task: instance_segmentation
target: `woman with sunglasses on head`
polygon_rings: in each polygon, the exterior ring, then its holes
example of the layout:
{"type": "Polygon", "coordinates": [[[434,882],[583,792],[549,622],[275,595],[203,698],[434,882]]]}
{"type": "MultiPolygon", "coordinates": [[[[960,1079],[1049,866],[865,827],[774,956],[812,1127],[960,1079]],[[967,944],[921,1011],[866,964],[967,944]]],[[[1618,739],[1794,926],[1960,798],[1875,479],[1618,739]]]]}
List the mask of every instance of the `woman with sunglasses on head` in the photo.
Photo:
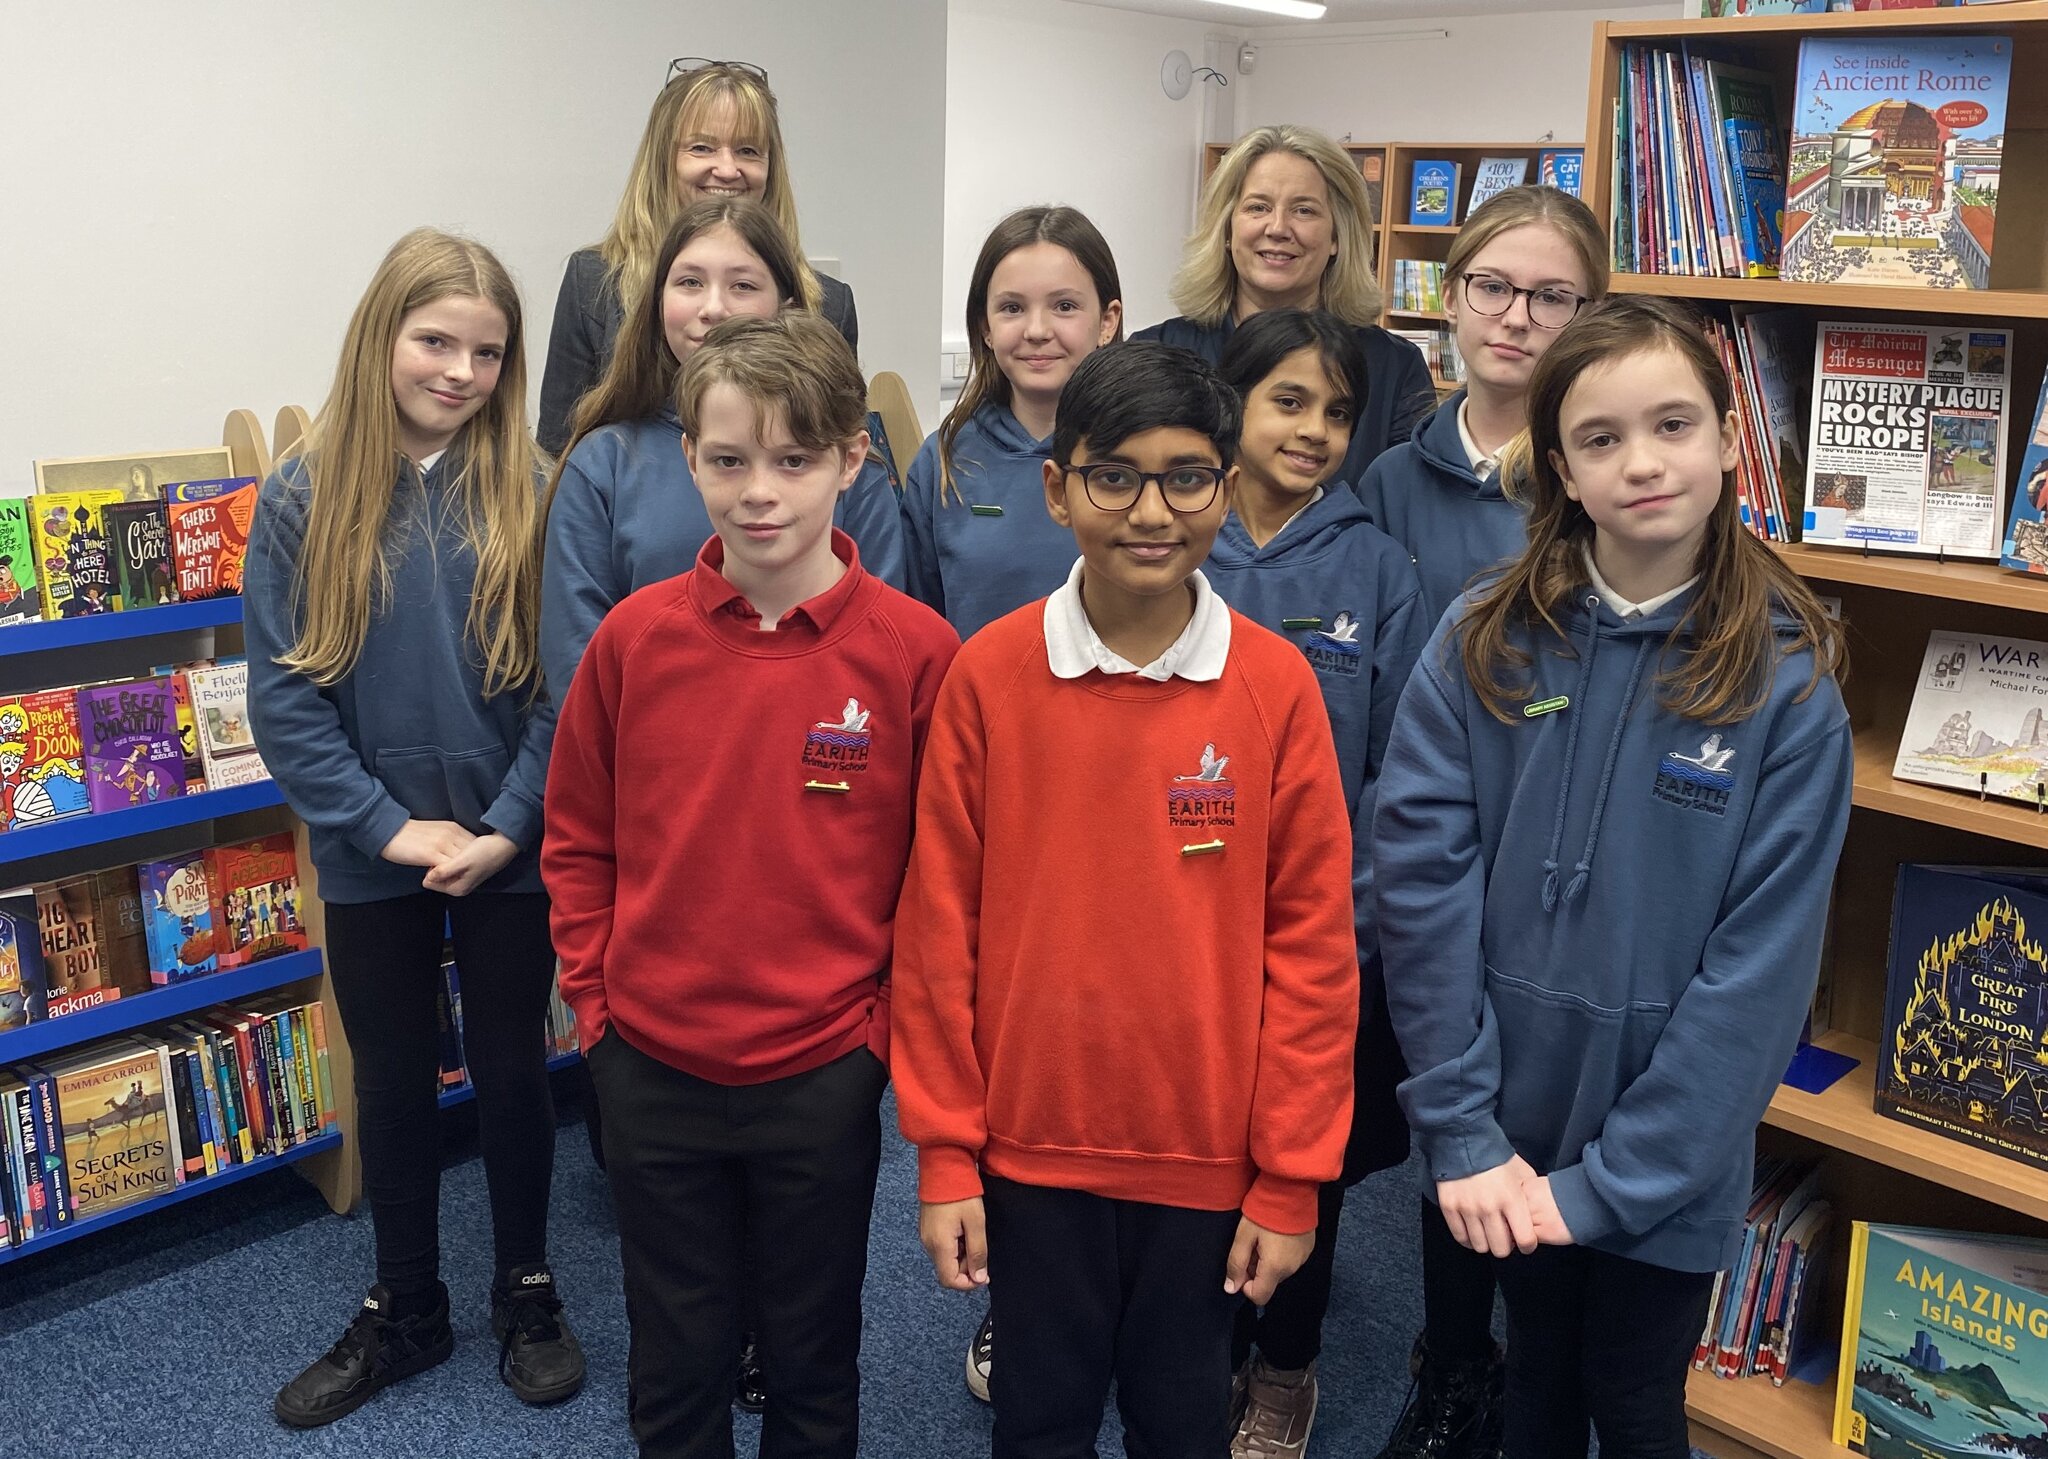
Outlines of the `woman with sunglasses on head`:
{"type": "Polygon", "coordinates": [[[1366,357],[1371,389],[1355,420],[1347,455],[1333,478],[1356,488],[1370,463],[1384,449],[1407,440],[1415,424],[1436,407],[1436,395],[1421,351],[1376,325],[1381,302],[1374,271],[1371,219],[1362,176],[1343,149],[1322,133],[1298,126],[1267,126],[1248,133],[1227,151],[1204,188],[1196,227],[1188,237],[1171,295],[1183,314],[1131,336],[1186,347],[1219,365],[1235,327],[1255,314],[1282,307],[1325,310],[1353,328],[1366,357]]]}
{"type": "Polygon", "coordinates": [[[797,251],[803,294],[798,303],[823,315],[857,351],[859,326],[852,292],[843,282],[814,272],[804,260],[775,99],[765,71],[749,63],[688,57],[671,61],[668,78],[653,105],[614,219],[602,242],[572,254],[560,289],[541,388],[537,439],[549,453],[559,453],[568,440],[574,405],[602,376],[623,318],[624,301],[639,295],[670,226],[686,206],[707,198],[748,196],[768,206],[797,251]]]}

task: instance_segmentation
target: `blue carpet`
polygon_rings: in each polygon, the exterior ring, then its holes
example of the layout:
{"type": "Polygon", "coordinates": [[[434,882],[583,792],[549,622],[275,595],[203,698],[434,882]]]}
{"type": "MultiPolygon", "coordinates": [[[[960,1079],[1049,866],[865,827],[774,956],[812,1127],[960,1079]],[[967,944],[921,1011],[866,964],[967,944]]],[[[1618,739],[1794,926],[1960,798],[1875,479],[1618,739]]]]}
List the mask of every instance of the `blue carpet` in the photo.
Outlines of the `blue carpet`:
{"type": "MultiPolygon", "coordinates": [[[[609,1192],[590,1158],[580,1125],[565,1125],[558,1140],[552,1218],[553,1261],[591,1372],[579,1397],[550,1411],[523,1408],[497,1380],[487,1307],[490,1255],[481,1163],[464,1152],[460,1113],[449,1115],[453,1151],[443,1190],[444,1274],[454,1299],[455,1357],[329,1428],[301,1434],[276,1425],[269,1410],[274,1389],[336,1337],[359,1301],[371,1267],[371,1229],[366,1217],[334,1217],[298,1178],[283,1172],[0,1269],[0,1371],[8,1374],[9,1454],[228,1459],[260,1455],[434,1456],[438,1459],[632,1455],[624,1408],[627,1337],[609,1192]]],[[[979,1298],[938,1290],[916,1237],[913,1152],[893,1133],[893,1104],[885,1108],[885,1147],[867,1280],[863,1452],[893,1459],[951,1459],[987,1453],[988,1411],[965,1392],[963,1350],[982,1312],[979,1298]]],[[[1420,1323],[1414,1170],[1377,1175],[1350,1194],[1322,1368],[1323,1403],[1312,1451],[1333,1456],[1376,1453],[1406,1395],[1408,1346],[1420,1323]]],[[[1105,1426],[1104,1459],[1122,1459],[1113,1417],[1105,1426]]],[[[758,1425],[741,1420],[738,1451],[752,1454],[758,1425]]]]}

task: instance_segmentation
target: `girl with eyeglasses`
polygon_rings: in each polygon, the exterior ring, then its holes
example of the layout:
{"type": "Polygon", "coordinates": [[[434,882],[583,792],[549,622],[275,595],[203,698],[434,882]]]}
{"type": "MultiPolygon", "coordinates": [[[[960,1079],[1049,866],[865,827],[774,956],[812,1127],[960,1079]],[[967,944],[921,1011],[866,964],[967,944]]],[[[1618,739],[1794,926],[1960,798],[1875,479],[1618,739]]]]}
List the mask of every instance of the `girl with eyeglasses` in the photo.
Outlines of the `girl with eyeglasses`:
{"type": "Polygon", "coordinates": [[[671,61],[668,79],[653,104],[612,224],[600,243],[572,254],[560,289],[541,389],[537,438],[546,451],[559,454],[570,438],[573,408],[604,374],[628,301],[640,296],[671,223],[690,204],[707,199],[749,197],[768,206],[796,251],[802,305],[821,313],[858,352],[858,323],[852,292],[844,283],[813,271],[803,257],[776,102],[765,71],[749,63],[688,57],[671,61]]]}
{"type": "Polygon", "coordinates": [[[1247,319],[1270,308],[1326,309],[1352,328],[1365,354],[1372,390],[1360,406],[1349,448],[1336,477],[1356,487],[1375,456],[1409,437],[1416,423],[1435,407],[1436,395],[1421,351],[1376,325],[1381,305],[1372,248],[1373,227],[1362,175],[1343,149],[1321,132],[1297,126],[1267,126],[1248,133],[1226,153],[1203,189],[1198,220],[1187,240],[1171,294],[1183,314],[1135,333],[1133,340],[1154,340],[1190,349],[1218,365],[1234,331],[1247,319]]]}
{"type": "MultiPolygon", "coordinates": [[[[1604,295],[1609,277],[1605,239],[1587,205],[1554,187],[1529,186],[1508,190],[1480,206],[1458,233],[1446,259],[1445,309],[1467,372],[1467,383],[1416,430],[1412,438],[1376,459],[1358,493],[1373,521],[1411,555],[1420,575],[1425,623],[1432,628],[1477,574],[1520,554],[1526,544],[1526,507],[1504,495],[1497,456],[1528,425],[1528,390],[1537,364],[1584,305],[1604,295]]],[[[1492,1334],[1495,1288],[1494,1262],[1454,1241],[1436,1204],[1421,1201],[1425,1328],[1410,1364],[1417,1379],[1381,1459],[1485,1459],[1499,1452],[1503,1369],[1492,1334]]]]}

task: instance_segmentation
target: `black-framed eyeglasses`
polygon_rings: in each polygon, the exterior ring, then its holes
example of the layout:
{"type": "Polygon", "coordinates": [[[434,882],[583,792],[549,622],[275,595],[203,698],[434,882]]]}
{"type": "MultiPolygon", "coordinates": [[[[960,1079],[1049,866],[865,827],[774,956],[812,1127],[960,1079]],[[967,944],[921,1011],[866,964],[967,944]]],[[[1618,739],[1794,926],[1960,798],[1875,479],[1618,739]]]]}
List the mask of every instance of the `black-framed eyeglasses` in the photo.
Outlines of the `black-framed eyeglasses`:
{"type": "Polygon", "coordinates": [[[1136,505],[1148,484],[1156,483],[1168,509],[1179,516],[1202,512],[1212,504],[1227,473],[1225,468],[1199,465],[1180,465],[1161,472],[1144,472],[1123,463],[1103,462],[1077,466],[1061,463],[1063,471],[1082,477],[1085,495],[1094,507],[1104,512],[1128,512],[1136,505]]]}
{"type": "Polygon", "coordinates": [[[671,59],[664,80],[664,86],[678,78],[699,70],[711,67],[724,67],[743,72],[756,78],[766,85],[769,74],[761,67],[750,62],[731,60],[716,60],[711,58],[691,56],[671,59]]]}
{"type": "Polygon", "coordinates": [[[1553,287],[1530,289],[1520,288],[1499,277],[1483,273],[1468,272],[1461,275],[1465,303],[1477,313],[1489,317],[1499,317],[1510,311],[1517,297],[1527,297],[1530,322],[1539,327],[1552,330],[1561,329],[1573,319],[1586,301],[1583,297],[1569,290],[1553,287]]]}

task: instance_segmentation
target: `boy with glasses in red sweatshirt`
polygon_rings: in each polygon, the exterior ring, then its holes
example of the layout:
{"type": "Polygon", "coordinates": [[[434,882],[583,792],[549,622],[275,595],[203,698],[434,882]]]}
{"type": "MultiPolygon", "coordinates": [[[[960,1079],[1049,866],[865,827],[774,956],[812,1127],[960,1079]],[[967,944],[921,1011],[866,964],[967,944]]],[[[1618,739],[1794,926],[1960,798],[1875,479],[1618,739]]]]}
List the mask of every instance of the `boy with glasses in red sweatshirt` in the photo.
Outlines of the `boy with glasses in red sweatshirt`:
{"type": "Polygon", "coordinates": [[[1126,343],[1090,355],[1062,391],[1044,482],[1048,511],[1074,533],[1081,555],[1064,588],[985,627],[957,657],[931,722],[911,863],[896,921],[894,1074],[903,1131],[920,1149],[921,1235],[943,1285],[964,1291],[987,1282],[1003,1350],[992,1381],[996,1457],[1091,1454],[1112,1379],[1133,1458],[1225,1454],[1229,1441],[1232,1324],[1241,1294],[1262,1303],[1313,1249],[1317,1187],[1338,1175],[1348,1132],[1358,991],[1347,820],[1328,718],[1313,673],[1295,646],[1224,607],[1198,570],[1229,508],[1241,405],[1198,356],[1163,345],[1126,343]]]}

